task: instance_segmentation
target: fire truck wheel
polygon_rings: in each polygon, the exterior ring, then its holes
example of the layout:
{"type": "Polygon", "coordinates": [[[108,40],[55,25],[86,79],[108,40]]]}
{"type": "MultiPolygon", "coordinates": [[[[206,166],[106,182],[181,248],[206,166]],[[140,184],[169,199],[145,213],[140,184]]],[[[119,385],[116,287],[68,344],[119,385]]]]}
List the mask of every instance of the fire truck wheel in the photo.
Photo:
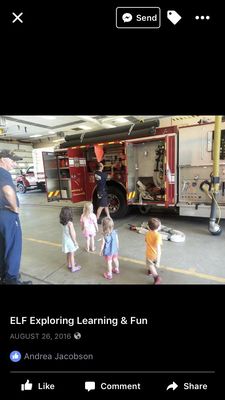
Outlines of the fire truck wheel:
{"type": "Polygon", "coordinates": [[[115,187],[108,187],[107,190],[108,194],[109,206],[109,212],[113,219],[125,217],[128,211],[128,208],[125,197],[123,193],[119,188],[115,187]]]}
{"type": "Polygon", "coordinates": [[[17,186],[18,192],[22,194],[26,193],[26,187],[22,184],[24,183],[18,183],[17,186]]]}
{"type": "Polygon", "coordinates": [[[144,215],[148,214],[151,208],[151,206],[148,206],[142,205],[137,208],[139,208],[139,212],[143,215],[144,215]]]}

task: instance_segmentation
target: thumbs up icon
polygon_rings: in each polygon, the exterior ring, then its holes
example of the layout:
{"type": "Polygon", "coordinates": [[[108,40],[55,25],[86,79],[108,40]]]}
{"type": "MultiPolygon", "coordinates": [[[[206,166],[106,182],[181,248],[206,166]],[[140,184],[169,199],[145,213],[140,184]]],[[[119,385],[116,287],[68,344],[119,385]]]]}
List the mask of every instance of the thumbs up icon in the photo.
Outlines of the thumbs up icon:
{"type": "Polygon", "coordinates": [[[32,389],[33,384],[28,381],[30,380],[27,380],[25,384],[21,384],[21,391],[29,390],[33,390],[32,389]]]}
{"type": "Polygon", "coordinates": [[[22,356],[20,352],[18,351],[12,351],[9,356],[10,356],[10,360],[13,362],[18,362],[20,361],[22,356]]]}

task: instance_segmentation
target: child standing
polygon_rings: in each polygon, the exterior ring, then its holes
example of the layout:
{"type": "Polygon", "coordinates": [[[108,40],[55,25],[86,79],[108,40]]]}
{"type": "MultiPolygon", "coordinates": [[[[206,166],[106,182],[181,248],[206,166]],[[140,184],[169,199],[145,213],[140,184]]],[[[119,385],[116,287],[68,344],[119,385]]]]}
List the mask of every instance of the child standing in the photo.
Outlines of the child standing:
{"type": "Polygon", "coordinates": [[[161,252],[162,238],[158,231],[161,227],[161,222],[159,219],[155,218],[150,218],[148,222],[149,232],[147,232],[145,237],[146,247],[146,265],[148,269],[148,275],[152,275],[154,279],[154,284],[160,284],[161,282],[161,277],[159,277],[158,273],[156,268],[158,268],[160,264],[161,252]]]}
{"type": "Polygon", "coordinates": [[[74,253],[78,248],[78,244],[76,238],[76,233],[74,228],[73,221],[72,211],[70,207],[62,207],[59,218],[60,218],[60,222],[62,225],[63,230],[62,239],[62,251],[67,254],[67,265],[71,272],[76,272],[80,270],[81,266],[75,264],[74,253]]]}
{"type": "Polygon", "coordinates": [[[83,208],[83,213],[80,220],[82,230],[83,234],[86,239],[86,249],[88,253],[91,249],[91,251],[95,251],[95,246],[94,239],[98,230],[98,227],[96,215],[93,212],[93,206],[91,202],[86,202],[83,208]]]}
{"type": "Polygon", "coordinates": [[[109,217],[105,217],[102,221],[103,238],[100,253],[100,255],[104,255],[105,259],[107,263],[107,272],[104,273],[104,277],[107,279],[112,279],[112,272],[118,274],[119,274],[119,266],[118,255],[119,243],[118,236],[115,230],[114,229],[114,224],[113,220],[109,217]],[[112,262],[114,262],[115,266],[113,269],[112,265],[112,262]]]}

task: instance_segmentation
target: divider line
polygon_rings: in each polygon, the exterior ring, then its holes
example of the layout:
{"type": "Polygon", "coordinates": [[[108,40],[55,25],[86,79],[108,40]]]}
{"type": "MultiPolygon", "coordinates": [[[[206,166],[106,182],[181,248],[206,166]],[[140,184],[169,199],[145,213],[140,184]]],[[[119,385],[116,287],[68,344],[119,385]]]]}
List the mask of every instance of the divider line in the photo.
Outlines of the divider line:
{"type": "Polygon", "coordinates": [[[16,370],[18,371],[10,371],[10,373],[15,374],[20,374],[24,373],[35,374],[55,373],[66,374],[99,374],[113,374],[111,373],[118,374],[213,374],[216,372],[214,371],[104,371],[74,371],[64,371],[66,370],[60,371],[59,370],[53,371],[30,371],[32,370],[26,371],[21,371],[16,370]]]}

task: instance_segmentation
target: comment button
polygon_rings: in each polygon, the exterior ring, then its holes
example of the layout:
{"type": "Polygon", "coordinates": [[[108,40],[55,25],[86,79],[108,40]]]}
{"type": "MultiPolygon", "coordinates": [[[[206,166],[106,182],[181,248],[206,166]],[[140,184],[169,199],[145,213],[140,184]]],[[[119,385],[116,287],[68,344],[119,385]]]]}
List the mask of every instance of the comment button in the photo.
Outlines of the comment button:
{"type": "Polygon", "coordinates": [[[160,28],[161,24],[161,9],[158,7],[116,7],[116,27],[119,29],[155,29],[160,28]]]}

